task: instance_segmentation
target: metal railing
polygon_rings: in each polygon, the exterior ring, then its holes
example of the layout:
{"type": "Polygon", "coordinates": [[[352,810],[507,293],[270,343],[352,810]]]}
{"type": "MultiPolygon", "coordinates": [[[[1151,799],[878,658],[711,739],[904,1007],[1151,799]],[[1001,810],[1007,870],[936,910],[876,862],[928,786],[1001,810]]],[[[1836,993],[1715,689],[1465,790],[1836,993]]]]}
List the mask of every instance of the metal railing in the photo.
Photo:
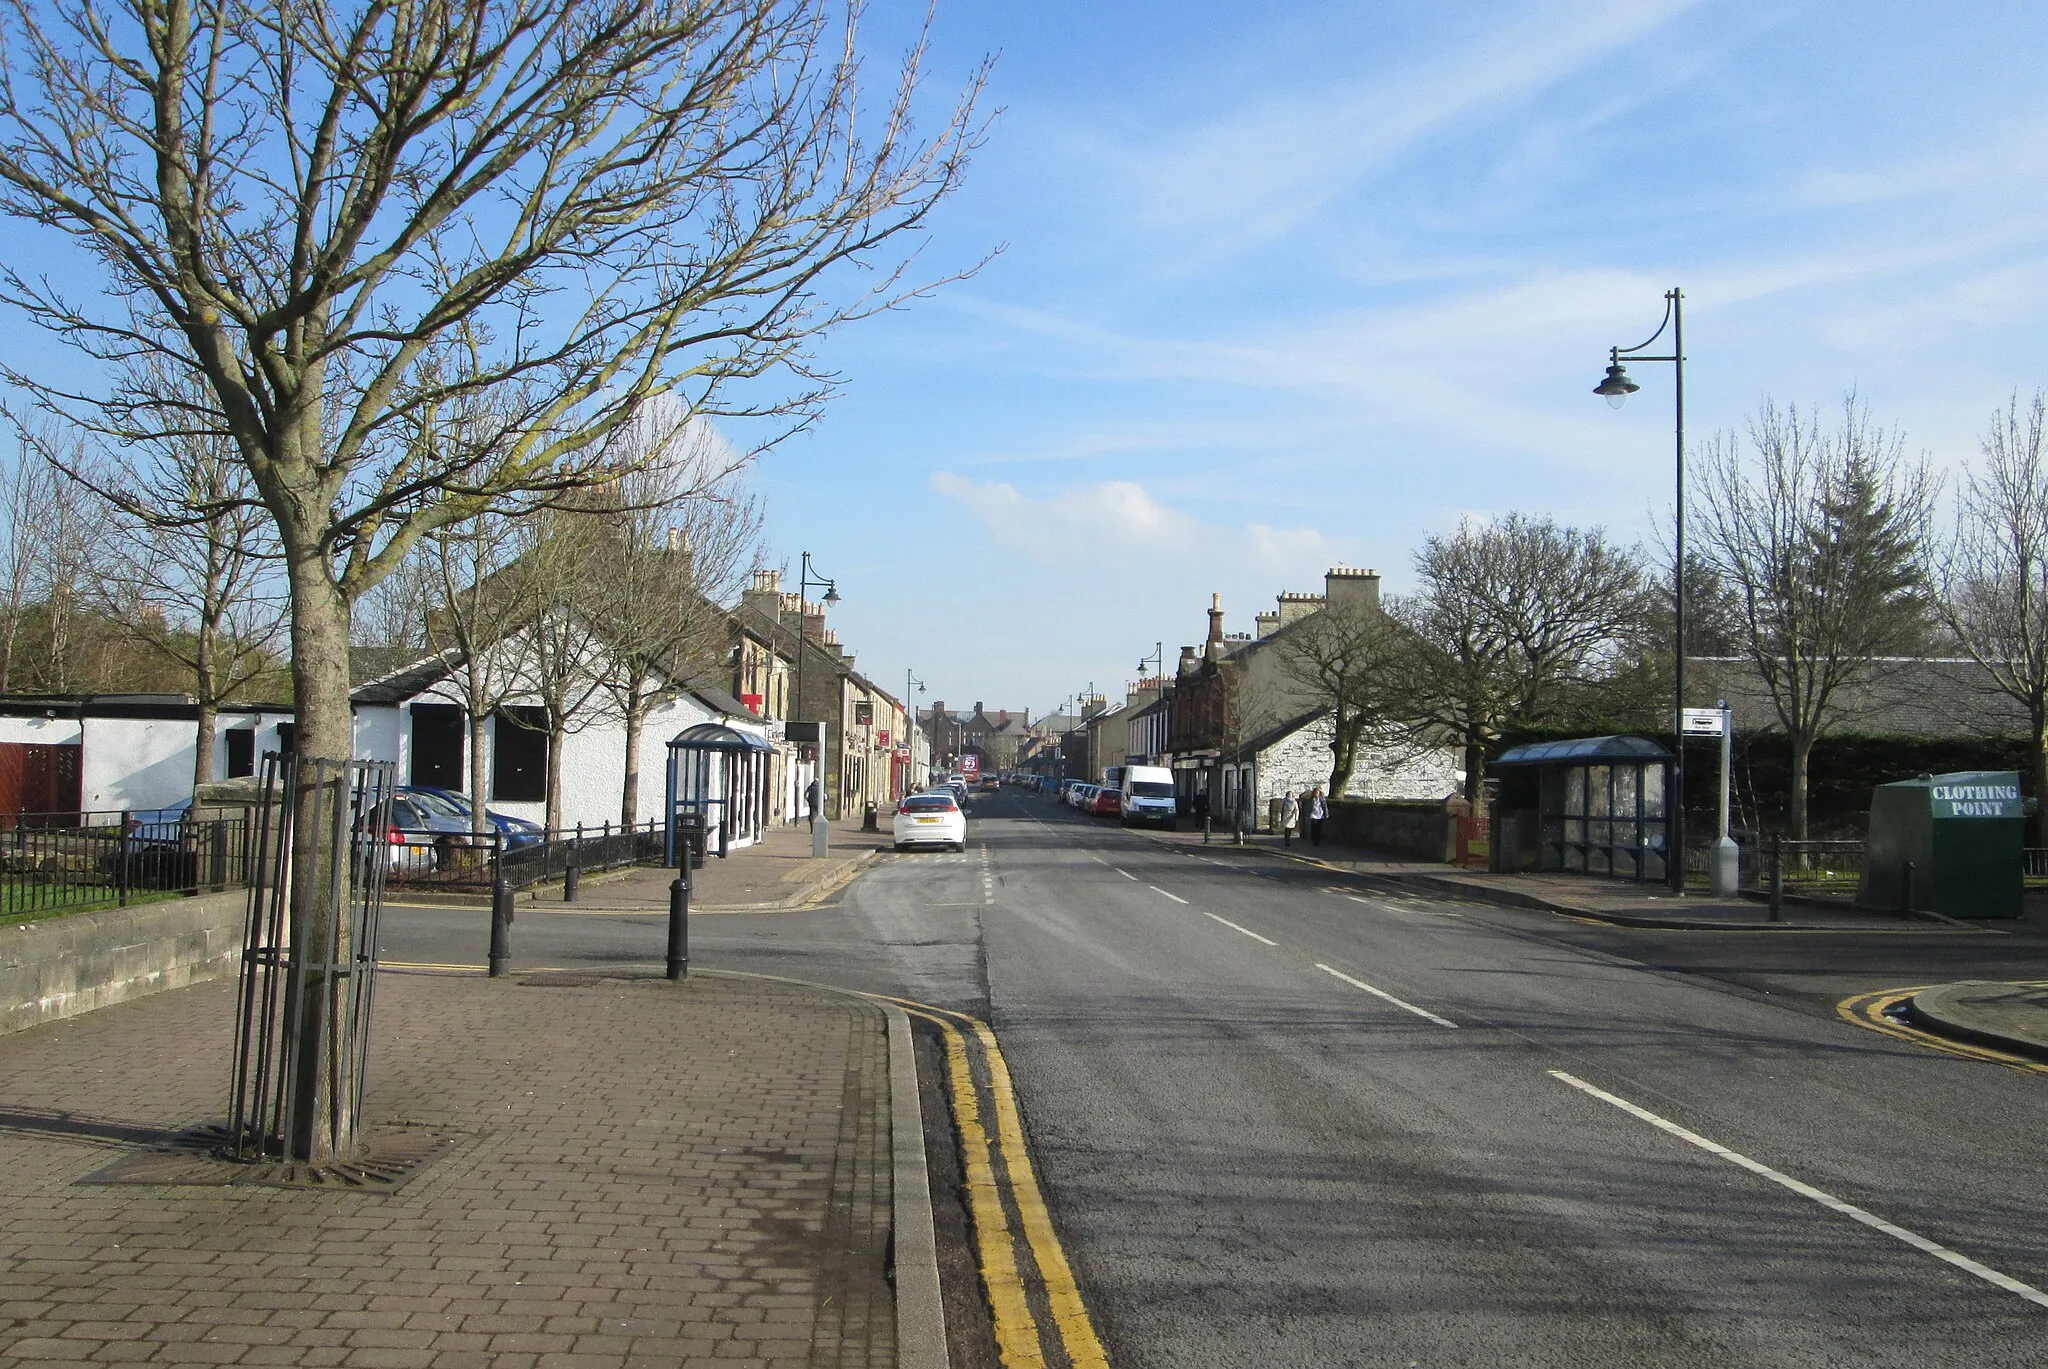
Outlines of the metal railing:
{"type": "Polygon", "coordinates": [[[591,873],[636,865],[664,863],[664,830],[658,818],[628,829],[607,825],[556,834],[543,839],[516,842],[495,831],[480,834],[393,828],[388,835],[389,860],[386,884],[395,889],[488,894],[501,882],[515,890],[591,873]]]}
{"type": "Polygon", "coordinates": [[[139,896],[197,892],[244,886],[249,879],[250,823],[245,809],[166,822],[138,822],[130,813],[5,814],[11,821],[0,828],[0,917],[107,906],[125,906],[139,896]]]}

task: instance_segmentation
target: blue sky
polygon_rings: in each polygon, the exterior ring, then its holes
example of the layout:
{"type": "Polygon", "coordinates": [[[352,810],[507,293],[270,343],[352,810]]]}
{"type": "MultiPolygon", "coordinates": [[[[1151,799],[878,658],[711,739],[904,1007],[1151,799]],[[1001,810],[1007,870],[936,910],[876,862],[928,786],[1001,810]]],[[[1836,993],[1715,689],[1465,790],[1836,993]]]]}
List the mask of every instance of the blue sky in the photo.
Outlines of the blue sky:
{"type": "MultiPolygon", "coordinates": [[[[1095,4],[942,2],[932,91],[944,96],[983,53],[996,52],[993,135],[923,251],[934,274],[1004,248],[978,276],[908,310],[844,331],[826,350],[846,389],[819,426],[762,462],[773,560],[809,551],[845,597],[832,619],[866,671],[896,689],[913,666],[936,698],[1042,710],[1086,685],[1120,686],[1141,654],[1198,640],[1212,591],[1238,631],[1281,590],[1316,588],[1330,563],[1376,566],[1398,592],[1417,544],[1465,517],[1539,511],[1636,541],[1669,504],[1671,368],[1637,368],[1644,392],[1617,414],[1591,395],[1610,345],[1636,343],[1658,324],[1665,288],[1687,291],[1688,425],[1701,438],[1738,425],[1763,397],[1833,406],[1850,387],[1944,469],[1970,457],[1993,407],[2048,380],[2039,299],[2048,280],[2047,8],[2022,4],[1659,3],[1095,4]]],[[[878,56],[900,45],[899,15],[874,13],[869,30],[878,56]]]]}

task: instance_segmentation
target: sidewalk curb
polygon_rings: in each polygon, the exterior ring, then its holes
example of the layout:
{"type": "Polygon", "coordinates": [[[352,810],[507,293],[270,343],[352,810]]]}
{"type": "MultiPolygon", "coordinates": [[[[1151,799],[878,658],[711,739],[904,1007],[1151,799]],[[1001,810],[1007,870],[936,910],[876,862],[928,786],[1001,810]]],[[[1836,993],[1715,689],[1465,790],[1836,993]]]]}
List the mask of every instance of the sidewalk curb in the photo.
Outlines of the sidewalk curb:
{"type": "Polygon", "coordinates": [[[1962,981],[1919,991],[1905,1000],[1905,1014],[1915,1025],[1936,1035],[2017,1055],[2048,1064],[2048,1043],[2010,1035],[1970,1024],[1949,1008],[1942,996],[1959,987],[1992,981],[1962,981]]]}
{"type": "Polygon", "coordinates": [[[937,1258],[936,1225],[932,1203],[914,1045],[908,1016],[902,1008],[874,994],[790,976],[726,970],[706,970],[698,973],[729,979],[750,979],[790,984],[852,998],[883,1010],[888,1024],[891,1115],[892,1205],[891,1248],[899,1369],[948,1369],[950,1359],[937,1258]]]}
{"type": "Polygon", "coordinates": [[[899,1369],[948,1369],[950,1359],[937,1259],[937,1242],[913,1040],[907,1014],[896,1004],[882,1003],[889,1020],[894,1226],[892,1245],[899,1369]]]}
{"type": "Polygon", "coordinates": [[[780,899],[766,902],[719,905],[693,905],[692,911],[710,914],[785,911],[808,906],[836,892],[851,882],[883,853],[877,851],[868,851],[842,862],[814,880],[809,881],[797,891],[780,899]]]}

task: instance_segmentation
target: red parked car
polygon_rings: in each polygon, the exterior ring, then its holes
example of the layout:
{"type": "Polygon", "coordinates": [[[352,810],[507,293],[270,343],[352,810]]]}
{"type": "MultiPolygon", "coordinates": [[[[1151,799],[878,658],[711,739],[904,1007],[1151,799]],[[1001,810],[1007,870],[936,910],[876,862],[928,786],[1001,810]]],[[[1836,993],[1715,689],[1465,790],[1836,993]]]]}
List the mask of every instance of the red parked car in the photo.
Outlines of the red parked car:
{"type": "Polygon", "coordinates": [[[1121,817],[1122,797],[1120,789],[1104,786],[1098,790],[1090,801],[1088,810],[1092,815],[1117,817],[1121,817]]]}

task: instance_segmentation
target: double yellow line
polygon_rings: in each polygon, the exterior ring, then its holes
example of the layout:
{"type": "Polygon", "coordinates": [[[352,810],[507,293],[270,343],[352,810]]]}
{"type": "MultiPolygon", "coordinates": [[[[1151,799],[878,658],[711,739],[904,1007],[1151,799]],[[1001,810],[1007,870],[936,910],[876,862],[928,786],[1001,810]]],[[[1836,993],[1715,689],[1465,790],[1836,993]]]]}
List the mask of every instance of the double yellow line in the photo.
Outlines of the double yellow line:
{"type": "Polygon", "coordinates": [[[1892,1037],[1963,1058],[1998,1064],[2028,1073],[2048,1074],[2048,1065],[2016,1054],[1952,1039],[1919,1029],[1889,1015],[1897,1005],[1930,986],[1917,986],[1877,991],[1853,996],[1840,1001],[1837,1006],[1838,1014],[1851,1023],[1892,1037]]]}
{"type": "Polygon", "coordinates": [[[1011,1076],[991,1028],[979,1019],[912,1001],[887,998],[913,1016],[936,1025],[945,1045],[953,1113],[961,1142],[965,1187],[976,1236],[980,1269],[1001,1361],[1012,1368],[1064,1363],[1075,1369],[1107,1369],[1108,1360],[1053,1227],[1028,1154],[1011,1076]],[[1042,1323],[1033,1309],[1035,1300],[1047,1308],[1050,1325],[1042,1323]]]}

